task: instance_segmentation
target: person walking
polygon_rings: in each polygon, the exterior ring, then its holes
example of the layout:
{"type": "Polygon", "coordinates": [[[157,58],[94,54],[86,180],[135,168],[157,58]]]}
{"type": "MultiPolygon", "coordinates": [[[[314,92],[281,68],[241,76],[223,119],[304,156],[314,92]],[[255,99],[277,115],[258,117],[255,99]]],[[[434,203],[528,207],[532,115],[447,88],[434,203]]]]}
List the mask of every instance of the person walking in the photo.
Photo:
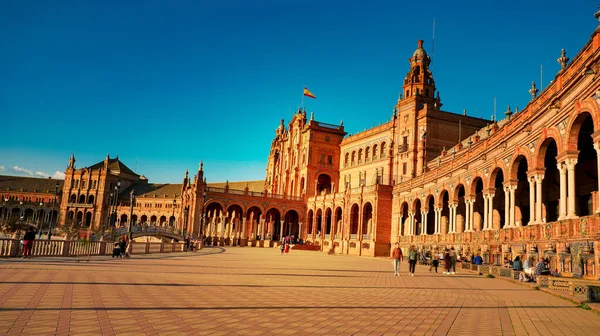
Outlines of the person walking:
{"type": "Polygon", "coordinates": [[[450,263],[449,272],[451,269],[451,274],[456,274],[456,269],[457,255],[454,249],[454,247],[451,247],[450,252],[450,263]]]}
{"type": "Polygon", "coordinates": [[[409,269],[410,274],[414,277],[415,268],[417,261],[417,253],[416,249],[414,245],[411,245],[408,255],[409,269]]]}
{"type": "Polygon", "coordinates": [[[435,271],[435,273],[438,273],[439,259],[439,254],[437,250],[435,250],[435,251],[431,253],[431,261],[429,271],[431,273],[433,267],[435,271]]]}
{"type": "Polygon", "coordinates": [[[36,237],[35,238],[36,233],[33,227],[29,227],[28,231],[25,234],[23,240],[24,244],[23,257],[21,258],[31,258],[33,244],[36,237]]]}
{"type": "Polygon", "coordinates": [[[392,257],[394,270],[394,276],[399,276],[399,272],[400,264],[403,258],[402,251],[399,247],[399,243],[397,242],[396,241],[395,246],[395,247],[392,253],[392,257]]]}
{"type": "Polygon", "coordinates": [[[444,270],[445,268],[444,274],[450,274],[451,260],[449,250],[446,249],[444,253],[444,270]]]}

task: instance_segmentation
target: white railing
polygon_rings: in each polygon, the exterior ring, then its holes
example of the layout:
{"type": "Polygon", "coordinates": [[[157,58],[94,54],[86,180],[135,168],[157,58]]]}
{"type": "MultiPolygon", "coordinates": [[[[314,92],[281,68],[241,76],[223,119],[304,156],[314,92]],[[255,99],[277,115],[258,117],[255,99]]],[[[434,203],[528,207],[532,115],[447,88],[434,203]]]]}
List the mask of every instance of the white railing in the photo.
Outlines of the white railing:
{"type": "MultiPolygon", "coordinates": [[[[35,240],[33,244],[32,251],[32,256],[62,256],[64,257],[82,255],[111,255],[113,248],[113,242],[96,241],[52,240],[35,240]]],[[[133,241],[131,248],[131,254],[141,254],[160,253],[179,252],[183,251],[183,243],[165,243],[137,242],[133,241]]],[[[20,239],[16,239],[0,238],[0,257],[19,257],[23,255],[23,245],[20,239]]]]}

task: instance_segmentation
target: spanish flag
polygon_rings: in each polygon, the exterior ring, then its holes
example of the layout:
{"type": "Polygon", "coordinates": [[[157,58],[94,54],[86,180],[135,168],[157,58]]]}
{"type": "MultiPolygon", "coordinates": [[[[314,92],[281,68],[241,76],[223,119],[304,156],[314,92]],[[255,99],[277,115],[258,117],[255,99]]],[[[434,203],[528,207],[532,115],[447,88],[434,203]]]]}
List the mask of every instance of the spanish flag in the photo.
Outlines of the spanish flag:
{"type": "Polygon", "coordinates": [[[316,98],[314,94],[309,91],[305,86],[304,89],[303,95],[314,99],[316,98]]]}

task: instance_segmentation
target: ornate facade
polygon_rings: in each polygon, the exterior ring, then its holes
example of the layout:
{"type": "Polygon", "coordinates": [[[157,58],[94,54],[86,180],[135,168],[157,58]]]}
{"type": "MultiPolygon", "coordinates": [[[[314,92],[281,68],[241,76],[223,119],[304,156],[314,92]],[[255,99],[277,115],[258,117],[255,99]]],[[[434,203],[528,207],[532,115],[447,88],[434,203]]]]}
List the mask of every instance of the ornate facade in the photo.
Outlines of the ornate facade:
{"type": "Polygon", "coordinates": [[[152,184],[115,159],[110,158],[90,167],[76,169],[74,156],[70,160],[61,194],[60,224],[76,221],[95,227],[123,226],[128,222],[178,227],[191,233],[206,235],[213,243],[222,245],[269,246],[281,236],[294,235],[329,252],[386,257],[395,241],[406,247],[413,244],[426,248],[454,246],[460,253],[482,253],[487,262],[497,263],[505,256],[533,258],[542,255],[549,256],[554,267],[567,275],[595,277],[598,264],[600,196],[599,166],[600,146],[600,34],[598,28],[571,62],[563,49],[558,60],[559,68],[551,84],[540,93],[532,82],[531,101],[521,110],[508,108],[502,121],[492,121],[444,111],[430,66],[431,61],[420,40],[409,62],[409,69],[389,120],[364,132],[348,135],[343,126],[316,121],[313,114],[308,118],[305,110],[299,109],[287,124],[282,120],[272,141],[264,181],[206,183],[202,163],[193,178],[186,172],[182,184],[152,184]],[[134,207],[129,206],[132,192],[135,196],[134,207]]]}

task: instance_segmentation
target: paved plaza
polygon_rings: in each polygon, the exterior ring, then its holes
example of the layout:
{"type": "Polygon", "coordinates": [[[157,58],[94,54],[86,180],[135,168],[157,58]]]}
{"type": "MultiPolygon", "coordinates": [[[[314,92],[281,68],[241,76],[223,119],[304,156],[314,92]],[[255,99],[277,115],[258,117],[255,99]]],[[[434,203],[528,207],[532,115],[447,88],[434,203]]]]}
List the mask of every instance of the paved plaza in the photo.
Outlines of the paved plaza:
{"type": "Polygon", "coordinates": [[[345,256],[330,256],[319,252],[295,251],[283,256],[277,249],[243,248],[207,248],[197,253],[140,256],[132,259],[93,258],[90,262],[77,262],[67,258],[11,259],[0,260],[0,335],[13,335],[299,335],[325,334],[334,335],[594,335],[600,330],[600,316],[593,312],[584,310],[566,300],[500,279],[489,279],[469,273],[447,276],[429,273],[425,266],[417,266],[416,277],[406,276],[407,264],[402,263],[401,276],[393,277],[391,260],[345,256]]]}

